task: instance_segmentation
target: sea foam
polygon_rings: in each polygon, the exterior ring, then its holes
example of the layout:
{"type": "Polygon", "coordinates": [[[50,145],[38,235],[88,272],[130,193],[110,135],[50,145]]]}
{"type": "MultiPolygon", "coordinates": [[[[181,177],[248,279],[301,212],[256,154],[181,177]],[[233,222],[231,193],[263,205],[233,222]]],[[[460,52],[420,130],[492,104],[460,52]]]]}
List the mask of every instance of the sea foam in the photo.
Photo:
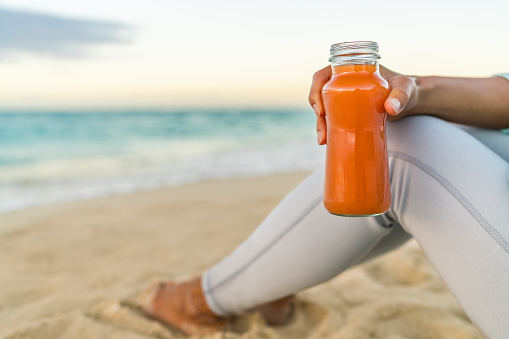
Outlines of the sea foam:
{"type": "Polygon", "coordinates": [[[214,111],[199,111],[155,113],[132,112],[128,113],[48,114],[0,114],[0,184],[0,213],[36,206],[60,203],[181,185],[208,179],[255,176],[314,169],[323,162],[324,150],[315,144],[313,116],[308,112],[290,110],[266,111],[249,110],[232,112],[214,111]]]}

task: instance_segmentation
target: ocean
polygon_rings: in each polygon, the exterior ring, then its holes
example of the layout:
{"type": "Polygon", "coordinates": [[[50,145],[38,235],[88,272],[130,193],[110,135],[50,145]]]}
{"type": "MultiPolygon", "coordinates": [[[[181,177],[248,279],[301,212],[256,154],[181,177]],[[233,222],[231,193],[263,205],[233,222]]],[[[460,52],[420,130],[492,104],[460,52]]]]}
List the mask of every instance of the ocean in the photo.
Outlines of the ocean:
{"type": "Polygon", "coordinates": [[[316,141],[314,112],[310,109],[194,109],[190,110],[145,111],[11,112],[0,112],[0,213],[36,206],[81,200],[186,184],[208,179],[244,177],[315,169],[324,160],[324,148],[317,146],[316,141]]]}

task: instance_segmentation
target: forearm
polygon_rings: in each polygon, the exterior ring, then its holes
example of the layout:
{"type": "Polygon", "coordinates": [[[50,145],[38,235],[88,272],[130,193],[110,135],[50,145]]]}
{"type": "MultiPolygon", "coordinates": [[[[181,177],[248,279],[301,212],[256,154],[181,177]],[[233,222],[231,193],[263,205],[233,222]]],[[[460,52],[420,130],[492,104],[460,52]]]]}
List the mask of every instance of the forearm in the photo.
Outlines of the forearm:
{"type": "Polygon", "coordinates": [[[509,128],[509,81],[501,77],[483,78],[462,78],[429,76],[431,77],[416,77],[417,91],[416,105],[407,113],[412,114],[429,114],[453,122],[488,128],[509,128]]]}

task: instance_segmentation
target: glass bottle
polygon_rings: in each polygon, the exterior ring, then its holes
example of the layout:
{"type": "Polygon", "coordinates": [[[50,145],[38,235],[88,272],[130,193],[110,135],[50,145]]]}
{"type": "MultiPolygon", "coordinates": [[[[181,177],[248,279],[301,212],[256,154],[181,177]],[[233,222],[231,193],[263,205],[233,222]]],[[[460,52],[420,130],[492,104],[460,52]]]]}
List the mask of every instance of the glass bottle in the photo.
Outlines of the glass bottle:
{"type": "Polygon", "coordinates": [[[386,113],[383,104],[389,93],[388,83],[379,74],[378,59],[378,43],[369,41],[340,42],[331,46],[329,59],[332,69],[332,78],[322,89],[322,96],[326,114],[327,130],[327,140],[324,197],[324,204],[329,213],[345,216],[371,216],[384,213],[390,208],[391,198],[386,138],[386,113]]]}

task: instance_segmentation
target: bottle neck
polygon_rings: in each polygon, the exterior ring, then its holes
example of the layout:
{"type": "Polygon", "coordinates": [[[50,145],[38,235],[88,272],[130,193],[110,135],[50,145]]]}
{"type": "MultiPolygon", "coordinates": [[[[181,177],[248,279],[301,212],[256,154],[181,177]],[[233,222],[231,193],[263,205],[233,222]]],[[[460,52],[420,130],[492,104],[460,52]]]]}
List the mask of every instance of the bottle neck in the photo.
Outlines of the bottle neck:
{"type": "Polygon", "coordinates": [[[379,67],[378,62],[372,62],[368,63],[345,64],[338,65],[332,64],[332,71],[333,75],[336,75],[344,73],[360,72],[369,73],[378,73],[379,71],[379,67]]]}
{"type": "Polygon", "coordinates": [[[378,43],[371,41],[355,41],[353,42],[344,42],[332,45],[330,51],[330,56],[329,60],[332,66],[333,74],[338,74],[348,72],[364,72],[373,73],[378,72],[378,60],[380,59],[380,55],[378,52],[378,43]]]}

